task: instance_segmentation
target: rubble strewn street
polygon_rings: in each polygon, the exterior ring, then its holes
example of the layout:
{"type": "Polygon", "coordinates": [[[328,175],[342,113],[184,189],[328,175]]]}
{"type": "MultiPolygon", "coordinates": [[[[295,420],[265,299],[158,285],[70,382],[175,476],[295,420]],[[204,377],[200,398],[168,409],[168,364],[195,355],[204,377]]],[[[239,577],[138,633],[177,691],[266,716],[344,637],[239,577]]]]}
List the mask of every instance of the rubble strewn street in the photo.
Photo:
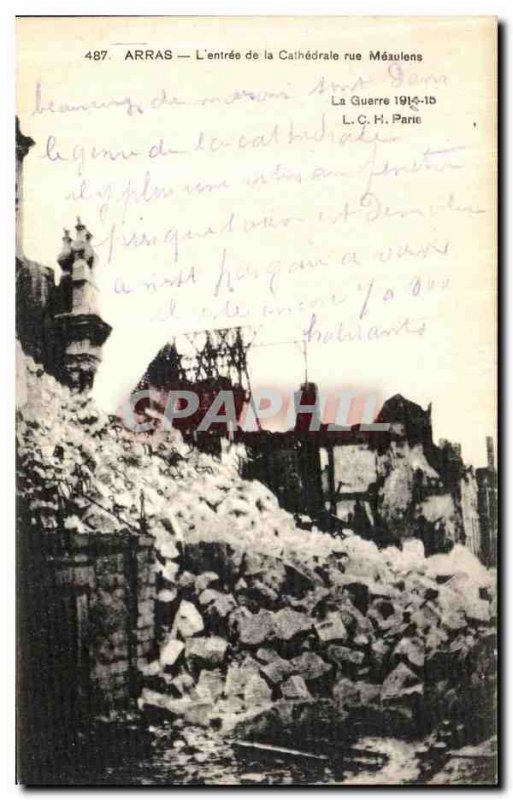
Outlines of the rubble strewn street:
{"type": "Polygon", "coordinates": [[[24,402],[18,412],[19,487],[40,536],[51,536],[58,528],[83,533],[91,530],[113,533],[144,528],[155,538],[157,628],[153,658],[139,665],[144,681],[138,705],[151,725],[157,720],[206,729],[229,739],[284,746],[300,740],[302,750],[336,755],[363,737],[393,737],[410,741],[432,736],[445,753],[492,736],[488,711],[494,701],[496,602],[494,571],[487,569],[459,543],[450,552],[426,557],[421,540],[406,539],[401,547],[381,548],[346,529],[339,535],[297,528],[294,517],[280,507],[274,495],[262,483],[240,479],[234,459],[227,464],[186,445],[176,431],[154,436],[130,433],[115,419],[100,413],[90,397],[73,393],[50,377],[32,359],[23,356],[27,371],[22,376],[24,402]]]}

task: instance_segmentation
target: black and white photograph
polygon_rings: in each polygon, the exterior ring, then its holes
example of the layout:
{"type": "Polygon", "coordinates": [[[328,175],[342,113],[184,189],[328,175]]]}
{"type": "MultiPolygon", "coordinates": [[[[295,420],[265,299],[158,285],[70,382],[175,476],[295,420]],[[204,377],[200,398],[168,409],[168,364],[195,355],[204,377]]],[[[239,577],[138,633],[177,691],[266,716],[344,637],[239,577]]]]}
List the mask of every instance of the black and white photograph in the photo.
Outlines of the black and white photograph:
{"type": "Polygon", "coordinates": [[[16,209],[16,782],[26,786],[492,787],[498,784],[497,589],[499,538],[497,395],[497,20],[496,16],[17,16],[15,114],[16,209]]]}

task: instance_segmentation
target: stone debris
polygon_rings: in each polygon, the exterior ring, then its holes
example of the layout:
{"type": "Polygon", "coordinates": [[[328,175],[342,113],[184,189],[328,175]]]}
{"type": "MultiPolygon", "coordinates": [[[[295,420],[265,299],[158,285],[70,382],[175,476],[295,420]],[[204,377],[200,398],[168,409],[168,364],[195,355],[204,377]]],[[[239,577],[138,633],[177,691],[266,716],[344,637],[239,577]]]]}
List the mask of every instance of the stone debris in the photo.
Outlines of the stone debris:
{"type": "Polygon", "coordinates": [[[194,690],[195,682],[189,673],[181,670],[168,684],[168,686],[174,689],[183,697],[187,696],[194,690]]]}
{"type": "Polygon", "coordinates": [[[404,658],[407,663],[414,669],[420,669],[424,666],[425,658],[425,651],[424,646],[421,640],[416,640],[404,637],[398,643],[393,652],[393,656],[404,658]]]}
{"type": "Polygon", "coordinates": [[[333,668],[328,664],[317,654],[306,650],[305,652],[291,660],[291,664],[295,673],[303,677],[305,681],[314,681],[323,676],[333,668]]]}
{"type": "Polygon", "coordinates": [[[332,662],[343,668],[352,665],[360,665],[364,662],[365,658],[364,652],[339,645],[330,645],[326,652],[332,662]]]}
{"type": "Polygon", "coordinates": [[[423,690],[422,683],[418,675],[413,672],[410,668],[401,662],[387,677],[383,683],[380,694],[382,701],[393,700],[405,695],[418,694],[422,694],[423,690]]]}
{"type": "Polygon", "coordinates": [[[244,688],[244,700],[247,706],[250,707],[255,704],[257,705],[269,702],[272,697],[272,690],[264,679],[257,675],[253,675],[246,684],[244,688]]]}
{"type": "Polygon", "coordinates": [[[162,662],[155,660],[145,665],[142,670],[143,676],[150,677],[154,676],[159,675],[162,667],[162,662]]]}
{"type": "Polygon", "coordinates": [[[274,614],[273,618],[274,634],[277,640],[288,641],[300,634],[304,634],[312,629],[312,620],[304,614],[289,608],[283,608],[274,614]]]}
{"type": "Polygon", "coordinates": [[[195,606],[190,602],[186,600],[182,600],[176,614],[173,627],[178,634],[185,638],[190,637],[197,633],[200,633],[204,628],[203,618],[195,606]]]}
{"type": "Polygon", "coordinates": [[[270,683],[271,685],[276,686],[285,681],[291,674],[294,668],[290,662],[276,655],[274,659],[260,667],[261,672],[270,683]]]}
{"type": "Polygon", "coordinates": [[[281,687],[281,692],[283,697],[290,700],[305,699],[310,699],[311,695],[303,678],[299,675],[293,675],[285,681],[281,687]]]}
{"type": "Polygon", "coordinates": [[[187,660],[192,663],[208,667],[213,667],[221,665],[224,662],[228,646],[228,642],[217,636],[211,636],[207,637],[198,637],[186,639],[185,652],[187,660]]]}
{"type": "Polygon", "coordinates": [[[218,669],[214,670],[202,670],[199,676],[198,682],[195,686],[195,692],[199,699],[211,702],[213,702],[222,695],[224,687],[224,677],[222,672],[218,669]]]}
{"type": "Polygon", "coordinates": [[[164,604],[171,603],[176,599],[177,595],[177,591],[169,589],[163,589],[157,593],[157,598],[159,602],[164,604]]]}
{"type": "MultiPolygon", "coordinates": [[[[24,404],[18,411],[18,465],[20,485],[30,522],[45,536],[63,527],[69,531],[139,532],[143,526],[155,539],[159,654],[142,670],[145,687],[138,704],[202,725],[221,724],[226,731],[244,725],[267,736],[277,726],[287,742],[300,730],[309,730],[315,717],[319,729],[347,736],[354,723],[403,735],[413,726],[444,712],[460,723],[494,693],[496,604],[495,574],[459,543],[450,552],[426,557],[421,540],[405,539],[401,546],[382,549],[347,530],[336,536],[315,529],[298,528],[292,515],[280,508],[275,497],[262,483],[242,479],[233,463],[224,463],[185,444],[178,432],[133,435],[118,420],[100,413],[89,396],[71,394],[27,358],[24,404]],[[431,713],[412,715],[424,703],[431,713]]],[[[390,506],[390,519],[400,519],[400,509],[390,506]]],[[[392,504],[392,491],[384,499],[392,504]]]]}
{"type": "Polygon", "coordinates": [[[252,677],[259,675],[259,664],[250,658],[246,658],[240,663],[234,662],[229,665],[227,671],[225,685],[225,694],[227,697],[234,696],[242,696],[244,692],[245,687],[252,677]]]}
{"type": "Polygon", "coordinates": [[[201,594],[203,590],[207,590],[211,586],[218,585],[220,580],[218,575],[214,572],[204,572],[195,579],[195,586],[196,594],[201,594]]]}
{"type": "Polygon", "coordinates": [[[314,627],[321,642],[325,642],[344,641],[348,636],[347,631],[341,618],[336,612],[331,612],[325,619],[320,622],[317,622],[314,627]]]}
{"type": "Polygon", "coordinates": [[[185,648],[185,644],[181,641],[176,639],[170,639],[160,648],[160,662],[162,666],[170,666],[174,665],[185,648]]]}
{"type": "Polygon", "coordinates": [[[259,645],[272,639],[274,634],[274,620],[271,612],[263,610],[258,613],[242,618],[239,623],[239,640],[244,645],[259,645]]]}
{"type": "Polygon", "coordinates": [[[166,561],[175,559],[179,557],[179,551],[173,541],[166,537],[163,537],[159,542],[159,551],[161,555],[166,561]]]}

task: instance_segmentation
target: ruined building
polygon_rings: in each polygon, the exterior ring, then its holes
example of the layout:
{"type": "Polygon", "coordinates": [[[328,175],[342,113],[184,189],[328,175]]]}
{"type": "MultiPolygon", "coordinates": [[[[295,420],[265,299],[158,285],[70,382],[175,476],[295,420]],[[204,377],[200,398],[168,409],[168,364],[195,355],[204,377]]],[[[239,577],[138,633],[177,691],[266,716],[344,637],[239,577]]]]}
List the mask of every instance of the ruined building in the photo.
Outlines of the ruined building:
{"type": "Polygon", "coordinates": [[[321,422],[317,406],[318,390],[316,383],[305,381],[295,394],[296,422],[292,429],[280,433],[260,429],[249,432],[237,425],[235,432],[221,422],[205,433],[198,432],[198,425],[217,392],[227,389],[234,390],[237,420],[250,396],[250,383],[246,358],[247,345],[243,341],[241,329],[205,332],[195,360],[185,359],[174,342],[162,347],[135,390],[151,390],[153,399],[138,404],[138,410],[150,415],[158,426],[164,410],[167,393],[174,389],[188,389],[199,393],[201,400],[198,412],[186,418],[173,420],[173,425],[203,449],[219,453],[225,436],[244,445],[246,456],[243,469],[244,477],[259,480],[271,489],[284,508],[300,516],[307,515],[320,527],[333,531],[350,528],[363,537],[382,545],[395,544],[412,537],[422,539],[427,554],[448,550],[457,542],[463,543],[487,564],[493,564],[496,523],[495,472],[490,467],[476,471],[463,463],[460,446],[443,439],[437,446],[433,440],[430,405],[426,410],[398,394],[386,400],[375,421],[387,429],[365,431],[356,426],[348,430],[333,431],[321,422]]]}
{"type": "Polygon", "coordinates": [[[472,468],[466,467],[456,447],[446,441],[439,447],[433,442],[430,407],[426,410],[398,394],[384,403],[375,421],[390,424],[387,431],[364,431],[355,426],[347,431],[329,431],[327,425],[321,425],[319,430],[308,432],[309,419],[296,425],[296,430],[280,434],[263,433],[244,435],[251,457],[247,470],[282,496],[285,506],[310,516],[331,528],[346,527],[381,545],[397,543],[411,537],[422,538],[427,554],[449,549],[455,541],[464,543],[477,555],[481,555],[480,524],[477,503],[477,484],[472,468]],[[293,494],[280,480],[280,465],[287,461],[287,476],[296,472],[301,490],[293,494]]]}
{"type": "MultiPolygon", "coordinates": [[[[226,391],[233,399],[237,421],[251,395],[246,344],[240,328],[207,331],[187,336],[195,355],[184,358],[173,342],[163,346],[133,391],[143,392],[151,388],[158,401],[141,400],[136,409],[144,415],[162,416],[169,390],[193,388],[200,400],[196,413],[174,421],[185,437],[204,449],[218,454],[225,439],[243,443],[248,457],[244,468],[246,477],[258,479],[270,487],[285,508],[297,514],[305,514],[327,529],[350,527],[363,536],[384,544],[415,536],[423,539],[427,553],[444,550],[454,542],[463,542],[487,564],[496,563],[496,475],[492,456],[487,467],[475,471],[463,463],[458,447],[446,441],[438,446],[433,442],[430,407],[426,410],[398,395],[387,400],[375,421],[389,424],[388,431],[331,431],[321,424],[316,431],[309,431],[312,414],[299,413],[294,430],[272,433],[262,430],[246,432],[231,424],[215,423],[207,433],[197,428],[219,391],[226,391]]],[[[24,351],[42,365],[46,371],[78,393],[90,390],[101,358],[101,350],[112,329],[99,315],[95,272],[98,260],[92,245],[92,235],[79,218],[73,236],[65,229],[61,253],[57,259],[62,272],[57,282],[52,268],[28,260],[23,253],[23,162],[34,142],[16,127],[16,236],[17,334],[24,351]]],[[[316,404],[317,386],[306,381],[295,396],[300,405],[316,404]]]]}
{"type": "Polygon", "coordinates": [[[158,427],[165,413],[170,391],[192,391],[198,399],[198,407],[194,412],[173,420],[173,426],[180,430],[186,440],[193,442],[204,450],[220,454],[223,438],[233,441],[236,431],[236,423],[250,397],[250,386],[246,354],[249,346],[243,341],[241,328],[224,328],[185,334],[184,339],[191,353],[187,356],[179,352],[175,341],[166,344],[151,362],[132,393],[133,406],[138,420],[153,420],[158,427]],[[217,410],[218,416],[227,416],[227,421],[213,422],[208,431],[202,431],[200,425],[207,412],[213,405],[220,392],[224,392],[226,399],[234,405],[229,411],[222,402],[217,410]]]}
{"type": "Polygon", "coordinates": [[[95,271],[97,256],[92,247],[92,235],[78,218],[73,239],[65,229],[62,250],[57,260],[62,270],[60,280],[56,283],[53,269],[26,258],[23,251],[23,162],[34,142],[22,134],[17,120],[16,129],[16,332],[23,350],[43,366],[45,370],[74,391],[86,391],[92,388],[94,377],[101,359],[101,349],[112,329],[100,316],[98,309],[98,289],[95,282],[95,271]]]}
{"type": "Polygon", "coordinates": [[[57,282],[52,268],[26,258],[23,249],[23,162],[34,142],[22,134],[16,123],[16,335],[22,353],[18,351],[17,482],[17,634],[20,650],[17,673],[18,775],[29,784],[58,775],[71,753],[80,761],[84,730],[101,737],[101,720],[108,714],[133,713],[140,690],[141,670],[154,643],[155,554],[154,540],[141,515],[137,526],[129,525],[117,512],[102,508],[90,493],[91,462],[80,444],[92,442],[84,409],[93,407],[90,391],[101,357],[101,349],[112,328],[100,318],[95,273],[97,259],[87,227],[78,219],[73,238],[65,231],[62,251],[58,258],[61,274],[57,282]],[[74,525],[70,508],[91,520],[81,528],[74,525]],[[49,374],[71,390],[55,394],[56,383],[49,374]],[[65,409],[71,414],[64,423],[65,409]]]}
{"type": "MultiPolygon", "coordinates": [[[[308,430],[312,414],[301,413],[293,430],[277,433],[237,430],[237,421],[251,390],[241,329],[207,331],[192,337],[193,357],[187,361],[173,342],[164,347],[147,369],[136,390],[154,389],[162,401],[168,389],[189,387],[199,393],[198,415],[177,422],[197,448],[168,447],[161,441],[137,441],[119,420],[100,413],[89,393],[110,328],[100,317],[95,276],[97,262],[88,228],[78,219],[74,236],[65,231],[57,282],[52,269],[27,259],[22,250],[22,164],[33,142],[17,129],[17,335],[24,352],[18,362],[29,400],[18,411],[17,516],[18,739],[19,773],[27,784],[54,783],[67,764],[92,775],[108,741],[104,721],[116,722],[115,750],[134,758],[130,745],[138,699],[153,712],[180,706],[188,721],[219,723],[218,707],[202,701],[204,665],[219,682],[232,711],[253,711],[256,703],[294,696],[267,684],[255,659],[256,645],[279,641],[292,669],[308,672],[313,657],[338,681],[340,664],[325,645],[341,634],[351,677],[394,686],[396,644],[403,635],[406,610],[421,582],[422,605],[438,596],[436,581],[406,572],[403,592],[396,589],[401,574],[372,543],[348,536],[342,556],[334,539],[303,530],[314,521],[322,529],[348,528],[382,544],[416,535],[431,553],[463,540],[475,551],[481,544],[478,510],[486,521],[486,548],[491,561],[496,537],[494,458],[476,480],[454,445],[433,443],[430,412],[398,395],[386,402],[377,419],[391,424],[385,432],[308,430]],[[220,424],[204,435],[194,428],[220,389],[232,392],[236,418],[234,426],[220,424]],[[197,451],[199,447],[221,450],[227,442],[240,443],[246,454],[245,475],[263,482],[245,481],[233,470],[197,451]],[[332,605],[355,621],[329,635],[332,605]],[[371,605],[374,613],[376,650],[360,642],[374,625],[365,616],[371,605]],[[127,712],[130,725],[122,737],[119,727],[127,712]],[[290,620],[304,618],[299,629],[290,633],[290,620]],[[337,580],[353,575],[342,594],[337,580]],[[388,586],[397,608],[381,595],[388,586]],[[292,659],[289,646],[306,648],[292,659]],[[250,674],[234,675],[251,661],[250,674]],[[336,589],[325,604],[327,585],[336,589]],[[298,512],[296,521],[283,508],[298,512]]],[[[440,664],[460,681],[454,655],[471,639],[480,650],[490,638],[488,601],[469,593],[456,572],[457,618],[466,610],[473,626],[463,639],[458,621],[440,605],[429,625],[432,643],[419,685],[429,704],[445,716],[447,707],[437,700],[451,684],[438,678],[440,664]],[[440,632],[448,642],[439,659],[440,632]]],[[[341,716],[336,686],[318,682],[314,671],[312,690],[324,708],[328,688],[336,700],[336,719],[341,716]]],[[[317,402],[317,386],[305,379],[296,398],[301,405],[317,402]]],[[[396,562],[413,550],[423,572],[427,562],[413,545],[393,554],[396,562]]],[[[468,682],[481,688],[485,671],[477,660],[468,682]]],[[[469,582],[476,591],[490,587],[487,575],[485,585],[469,582]]],[[[308,707],[317,707],[304,683],[308,707]]],[[[142,412],[163,414],[157,405],[142,412]]],[[[475,693],[469,707],[479,708],[475,693]]]]}

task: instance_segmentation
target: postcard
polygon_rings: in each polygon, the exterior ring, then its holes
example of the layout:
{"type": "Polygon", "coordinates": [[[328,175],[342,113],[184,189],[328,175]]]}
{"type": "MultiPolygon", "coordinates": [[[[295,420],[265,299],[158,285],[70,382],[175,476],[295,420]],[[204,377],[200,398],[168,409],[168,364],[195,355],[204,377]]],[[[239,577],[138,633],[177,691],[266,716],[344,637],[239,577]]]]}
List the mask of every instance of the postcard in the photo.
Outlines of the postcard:
{"type": "Polygon", "coordinates": [[[493,17],[49,17],[18,17],[16,129],[17,635],[17,779],[21,784],[82,786],[487,785],[497,784],[497,20],[493,17]]]}

